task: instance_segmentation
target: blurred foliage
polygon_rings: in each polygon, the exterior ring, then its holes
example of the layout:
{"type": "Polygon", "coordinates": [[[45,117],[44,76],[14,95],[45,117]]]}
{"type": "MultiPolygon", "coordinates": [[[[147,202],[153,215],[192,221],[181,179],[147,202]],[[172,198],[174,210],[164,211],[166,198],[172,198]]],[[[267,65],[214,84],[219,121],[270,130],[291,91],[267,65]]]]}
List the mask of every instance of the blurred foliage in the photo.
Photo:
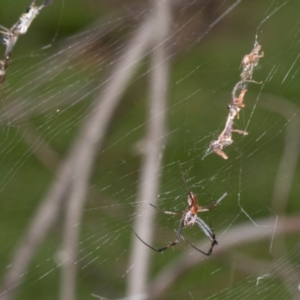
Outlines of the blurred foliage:
{"type": "MultiPolygon", "coordinates": [[[[266,55],[254,74],[255,80],[265,81],[263,88],[259,85],[249,85],[249,91],[245,97],[246,107],[237,123],[237,128],[244,128],[251,117],[250,137],[234,136],[235,144],[225,149],[231,159],[231,165],[214,155],[202,158],[209,143],[223,128],[227,114],[226,107],[230,100],[232,88],[239,79],[241,57],[252,50],[257,26],[277,8],[271,1],[243,1],[214,27],[208,27],[235,1],[227,1],[223,6],[214,0],[203,9],[203,0],[174,11],[172,23],[175,34],[170,45],[170,84],[168,118],[168,139],[165,153],[160,198],[162,207],[172,210],[185,209],[185,190],[178,167],[177,161],[186,162],[190,188],[199,196],[200,203],[209,203],[208,191],[215,200],[228,188],[230,194],[221,206],[208,215],[216,231],[226,230],[236,223],[250,221],[241,211],[238,200],[238,193],[242,192],[241,206],[255,219],[270,215],[275,178],[285,142],[284,130],[287,120],[278,114],[267,110],[258,103],[255,107],[255,116],[251,115],[259,93],[272,94],[282,97],[299,106],[298,72],[283,83],[283,79],[296,59],[299,52],[299,24],[297,12],[300,8],[300,2],[291,1],[272,16],[257,32],[266,55]],[[258,146],[255,140],[267,131],[258,146]],[[278,71],[268,80],[272,67],[278,71]],[[230,171],[229,187],[226,180],[230,171]]],[[[104,146],[97,159],[91,185],[91,190],[84,213],[79,268],[78,299],[87,299],[93,293],[111,298],[123,297],[126,287],[126,274],[130,244],[130,227],[134,214],[140,164],[139,142],[144,138],[147,100],[149,96],[147,71],[150,65],[146,58],[124,96],[111,124],[104,146]]],[[[90,52],[90,57],[82,55],[80,64],[73,67],[83,70],[78,77],[74,76],[71,80],[80,85],[93,71],[92,67],[84,68],[86,63],[96,52],[95,69],[101,57],[105,61],[115,60],[118,46],[125,42],[141,20],[136,12],[148,4],[143,1],[56,0],[34,20],[27,34],[18,40],[8,71],[7,80],[16,91],[27,79],[22,77],[22,71],[35,66],[61,49],[69,37],[85,30],[89,32],[91,24],[106,24],[126,16],[127,26],[104,37],[90,52]],[[45,53],[40,50],[51,44],[45,53]]],[[[0,190],[2,200],[0,204],[1,239],[0,272],[4,273],[19,240],[53,179],[53,173],[45,168],[23,141],[20,127],[27,123],[11,124],[7,121],[2,127],[1,175],[0,190]]],[[[41,248],[24,280],[18,299],[57,299],[60,276],[57,254],[60,245],[61,219],[41,248]]],[[[204,265],[187,273],[164,299],[183,299],[189,297],[189,290],[195,299],[203,299],[248,277],[220,258],[213,257],[204,265]]],[[[93,98],[89,95],[83,102],[72,105],[59,113],[42,113],[31,116],[29,121],[38,128],[44,127],[40,132],[61,160],[65,157],[93,98]]],[[[2,26],[12,27],[29,2],[25,0],[10,0],[9,4],[1,3],[0,18],[2,26]]],[[[171,240],[178,225],[178,219],[157,215],[155,244],[163,245],[171,240]]],[[[151,267],[153,277],[187,247],[183,242],[174,251],[170,250],[162,255],[153,254],[151,267]]],[[[297,168],[286,212],[293,213],[299,210],[299,172],[297,168]]],[[[269,259],[267,242],[260,242],[237,250],[262,259],[269,259]]],[[[64,72],[50,89],[57,91],[63,85],[72,84],[64,72]]],[[[191,239],[196,240],[204,235],[197,229],[190,230],[191,239]]],[[[109,63],[107,62],[99,80],[103,81],[109,72],[109,63]]],[[[286,247],[295,247],[295,238],[291,239],[286,247]]],[[[278,291],[286,289],[278,279],[278,291]]],[[[275,299],[271,296],[264,295],[266,299],[275,299]]],[[[48,88],[46,84],[39,93],[48,88]]]]}

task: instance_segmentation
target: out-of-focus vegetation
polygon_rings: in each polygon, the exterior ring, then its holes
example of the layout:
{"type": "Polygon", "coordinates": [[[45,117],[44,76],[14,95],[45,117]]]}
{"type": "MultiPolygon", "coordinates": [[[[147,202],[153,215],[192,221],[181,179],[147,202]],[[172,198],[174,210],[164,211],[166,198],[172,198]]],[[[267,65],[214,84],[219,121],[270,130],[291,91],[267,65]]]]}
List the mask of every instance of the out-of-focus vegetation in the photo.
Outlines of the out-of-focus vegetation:
{"type": "MultiPolygon", "coordinates": [[[[252,49],[256,33],[265,53],[253,76],[256,81],[264,81],[263,85],[249,85],[245,100],[246,106],[236,123],[236,128],[243,129],[250,119],[248,137],[234,136],[235,143],[226,149],[231,161],[229,188],[229,195],[222,205],[208,215],[216,232],[223,232],[225,240],[227,231],[233,226],[243,222],[251,222],[241,210],[241,206],[254,220],[274,214],[293,214],[299,210],[299,167],[290,179],[292,184],[287,203],[283,211],[277,212],[272,201],[275,181],[286,141],[285,130],[288,120],[281,114],[272,110],[272,97],[294,104],[299,110],[299,77],[297,56],[299,52],[299,1],[291,1],[273,14],[280,5],[269,1],[242,1],[214,27],[209,27],[234,2],[226,0],[223,5],[213,0],[204,9],[202,0],[190,5],[184,1],[174,9],[171,22],[174,35],[170,41],[170,72],[167,145],[165,151],[160,198],[162,208],[179,211],[185,207],[186,196],[177,161],[187,162],[189,183],[203,205],[210,201],[207,192],[216,200],[227,188],[228,163],[212,154],[201,160],[210,141],[218,136],[224,125],[227,113],[226,106],[230,101],[232,88],[239,79],[241,58],[252,49]],[[267,16],[271,17],[255,32],[258,26],[267,16]]],[[[149,96],[148,77],[149,62],[147,56],[128,88],[110,126],[104,146],[95,164],[89,197],[83,216],[83,226],[80,244],[78,299],[92,299],[92,293],[112,298],[122,297],[125,293],[131,237],[130,227],[135,216],[135,199],[140,168],[139,143],[144,137],[147,100],[149,96]]],[[[115,61],[125,42],[142,21],[137,12],[150,10],[147,1],[103,1],[55,0],[34,21],[27,34],[18,39],[7,73],[6,83],[9,88],[2,90],[2,116],[4,116],[10,91],[21,88],[31,89],[31,85],[21,72],[46,72],[42,68],[43,61],[67,46],[71,35],[85,43],[80,31],[88,37],[92,26],[99,26],[99,31],[109,23],[114,24],[120,18],[126,19],[124,28],[117,27],[97,42],[88,54],[76,57],[76,63],[71,57],[68,67],[83,71],[70,79],[63,73],[49,88],[45,82],[32,98],[33,107],[37,107],[42,99],[36,100],[45,91],[57,93],[62,86],[83,86],[90,80],[87,91],[100,85],[110,73],[110,63],[115,61]],[[91,77],[99,65],[97,76],[91,77]],[[94,56],[96,64],[90,64],[94,56]],[[100,68],[100,59],[105,62],[100,68]]],[[[31,150],[24,137],[32,125],[49,144],[44,154],[47,159],[47,151],[55,152],[60,162],[64,159],[93,99],[93,95],[87,95],[85,100],[62,108],[58,105],[51,110],[33,114],[17,123],[5,119],[1,121],[0,196],[0,273],[4,274],[20,238],[53,179],[57,165],[53,165],[53,169],[46,168],[31,150]]],[[[248,274],[235,267],[231,258],[235,252],[270,261],[274,255],[269,253],[269,240],[240,247],[222,257],[211,257],[206,264],[187,273],[163,299],[187,299],[190,291],[195,299],[204,299],[247,278],[248,274]]],[[[57,299],[60,279],[57,253],[60,247],[61,219],[42,246],[24,279],[17,299],[57,299]]],[[[8,28],[14,24],[28,4],[26,0],[12,0],[0,4],[0,24],[8,28]]],[[[171,240],[179,220],[158,214],[156,225],[155,245],[164,245],[171,240]]],[[[151,268],[153,277],[187,247],[183,243],[161,255],[153,253],[151,268]]],[[[299,243],[294,236],[288,236],[285,241],[286,253],[299,243]]],[[[203,234],[194,228],[185,234],[196,242],[203,234]]],[[[287,289],[282,280],[276,279],[277,290],[285,294],[287,289]]],[[[294,132],[290,138],[299,140],[299,132],[294,132]]],[[[294,116],[289,114],[289,119],[298,118],[297,109],[294,116]]],[[[277,251],[276,234],[273,247],[277,251]]],[[[264,299],[274,299],[271,294],[264,299]]]]}

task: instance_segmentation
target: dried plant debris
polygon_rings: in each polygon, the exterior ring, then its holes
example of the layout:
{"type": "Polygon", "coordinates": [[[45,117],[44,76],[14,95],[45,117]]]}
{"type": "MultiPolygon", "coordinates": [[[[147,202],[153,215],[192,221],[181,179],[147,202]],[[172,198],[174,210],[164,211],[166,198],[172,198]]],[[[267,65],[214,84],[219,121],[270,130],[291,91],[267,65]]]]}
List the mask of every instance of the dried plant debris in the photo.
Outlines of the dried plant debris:
{"type": "Polygon", "coordinates": [[[257,43],[255,43],[254,47],[250,54],[245,55],[242,61],[243,70],[241,74],[240,74],[242,81],[251,80],[252,80],[252,76],[254,71],[254,68],[258,65],[259,61],[260,58],[264,57],[264,52],[260,52],[261,50],[261,45],[260,45],[257,43]]]}
{"type": "Polygon", "coordinates": [[[213,140],[210,144],[209,151],[213,151],[224,159],[228,159],[228,156],[224,153],[223,149],[233,143],[232,135],[233,131],[242,135],[249,135],[246,131],[234,129],[233,128],[234,121],[236,117],[239,118],[239,113],[241,109],[245,107],[244,98],[247,91],[247,84],[251,82],[254,83],[261,84],[261,82],[257,82],[251,79],[255,68],[259,64],[259,59],[264,56],[264,52],[261,52],[261,46],[256,42],[252,51],[248,54],[243,57],[242,64],[243,69],[240,75],[241,79],[234,87],[232,91],[232,100],[228,107],[229,113],[223,130],[219,136],[217,140],[213,140]]]}

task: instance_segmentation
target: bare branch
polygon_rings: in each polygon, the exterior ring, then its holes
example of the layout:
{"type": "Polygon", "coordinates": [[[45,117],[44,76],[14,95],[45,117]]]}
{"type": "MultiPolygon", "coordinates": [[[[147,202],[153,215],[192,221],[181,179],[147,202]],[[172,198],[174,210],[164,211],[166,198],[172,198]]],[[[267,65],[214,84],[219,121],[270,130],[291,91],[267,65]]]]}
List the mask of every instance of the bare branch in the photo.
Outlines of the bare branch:
{"type": "MultiPolygon", "coordinates": [[[[275,222],[274,218],[266,218],[256,222],[260,226],[253,226],[253,224],[248,222],[244,224],[239,224],[229,230],[219,244],[215,249],[213,257],[220,255],[234,247],[247,243],[253,242],[257,242],[260,240],[272,237],[275,222]]],[[[191,255],[191,250],[189,247],[178,259],[172,262],[167,266],[158,274],[149,287],[148,296],[152,300],[161,298],[168,288],[172,286],[181,275],[196,265],[199,266],[207,260],[197,253],[195,255],[191,255]]],[[[283,217],[276,223],[276,235],[283,235],[285,234],[299,232],[300,222],[299,216],[295,216],[293,217],[283,217]]],[[[205,242],[197,243],[197,248],[201,248],[204,246],[205,242]]],[[[222,236],[220,232],[216,236],[222,236]]]]}
{"type": "Polygon", "coordinates": [[[114,72],[113,80],[109,82],[108,86],[100,95],[88,118],[75,147],[77,151],[77,161],[74,161],[72,180],[70,186],[71,190],[66,208],[66,214],[62,254],[63,254],[61,291],[61,300],[67,299],[70,300],[76,299],[76,275],[77,271],[76,266],[77,255],[81,218],[84,205],[87,195],[93,165],[99,148],[101,148],[105,136],[112,116],[120,101],[123,93],[139,62],[152,41],[153,21],[148,19],[141,26],[125,51],[123,58],[117,66],[114,72]]]}
{"type": "MultiPolygon", "coordinates": [[[[170,0],[161,1],[157,0],[153,3],[154,7],[154,14],[155,30],[156,34],[154,42],[154,49],[152,55],[152,70],[150,74],[150,104],[148,108],[148,114],[149,118],[143,154],[144,154],[141,171],[139,185],[139,189],[137,199],[138,205],[136,214],[139,217],[135,219],[134,227],[135,231],[139,232],[146,240],[151,242],[153,233],[153,220],[154,214],[144,214],[149,208],[149,203],[156,204],[159,187],[162,156],[165,139],[166,128],[165,130],[167,103],[168,69],[168,63],[166,47],[166,40],[168,40],[170,0]]],[[[128,280],[127,295],[132,296],[142,294],[146,289],[146,281],[149,271],[149,255],[150,250],[133,235],[133,241],[129,265],[131,269],[128,280]]]]}
{"type": "MultiPolygon", "coordinates": [[[[92,152],[92,157],[88,164],[90,165],[94,158],[94,152],[100,144],[106,132],[107,125],[111,118],[115,108],[118,104],[129,80],[149,45],[152,35],[154,32],[152,28],[152,19],[147,19],[141,26],[130,43],[125,54],[113,71],[111,76],[104,87],[103,92],[98,98],[80,135],[71,150],[67,158],[62,164],[58,170],[56,178],[45,197],[42,201],[35,215],[30,222],[29,226],[20,243],[13,257],[11,265],[4,277],[0,292],[0,300],[7,300],[12,298],[22,280],[21,274],[25,273],[28,266],[35,254],[39,246],[43,241],[51,227],[57,218],[62,202],[67,191],[70,186],[70,182],[74,175],[79,173],[79,170],[86,173],[87,178],[82,178],[86,183],[89,177],[90,167],[82,170],[80,165],[77,161],[82,159],[82,155],[86,155],[92,152]],[[87,149],[84,148],[83,143],[87,143],[87,149]],[[73,168],[75,162],[76,168],[73,168]]],[[[83,197],[84,193],[83,191],[80,196],[83,197]]],[[[83,206],[80,202],[78,206],[83,206]]]]}

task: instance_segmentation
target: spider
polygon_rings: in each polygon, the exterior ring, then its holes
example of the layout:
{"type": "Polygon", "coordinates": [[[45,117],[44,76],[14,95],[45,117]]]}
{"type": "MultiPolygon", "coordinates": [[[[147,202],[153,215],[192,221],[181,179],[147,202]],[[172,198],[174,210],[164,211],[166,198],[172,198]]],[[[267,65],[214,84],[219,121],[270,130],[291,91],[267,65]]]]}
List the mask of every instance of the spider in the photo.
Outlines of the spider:
{"type": "Polygon", "coordinates": [[[0,33],[2,33],[2,39],[1,39],[3,44],[6,45],[6,49],[5,56],[9,55],[11,52],[18,38],[18,36],[26,33],[28,29],[32,22],[44,6],[45,6],[49,4],[54,0],[45,0],[44,3],[39,6],[35,6],[35,1],[37,0],[33,0],[26,10],[21,16],[17,22],[9,29],[1,25],[0,26],[0,33]]]}
{"type": "MultiPolygon", "coordinates": [[[[140,241],[151,249],[157,252],[161,252],[179,243],[181,235],[183,228],[187,227],[192,226],[196,223],[204,233],[208,237],[211,242],[210,248],[207,253],[199,249],[185,239],[183,238],[186,242],[196,250],[205,255],[210,256],[213,250],[214,246],[218,244],[215,234],[210,226],[209,226],[199,217],[197,215],[198,212],[202,212],[210,210],[216,206],[228,195],[226,191],[218,200],[207,206],[200,206],[197,199],[196,195],[188,190],[188,206],[184,212],[162,211],[163,213],[173,215],[182,215],[180,222],[179,227],[176,233],[175,240],[164,247],[160,248],[156,248],[148,244],[140,238],[136,232],[134,233],[140,241]]],[[[159,210],[157,207],[151,204],[155,208],[159,210]]]]}

